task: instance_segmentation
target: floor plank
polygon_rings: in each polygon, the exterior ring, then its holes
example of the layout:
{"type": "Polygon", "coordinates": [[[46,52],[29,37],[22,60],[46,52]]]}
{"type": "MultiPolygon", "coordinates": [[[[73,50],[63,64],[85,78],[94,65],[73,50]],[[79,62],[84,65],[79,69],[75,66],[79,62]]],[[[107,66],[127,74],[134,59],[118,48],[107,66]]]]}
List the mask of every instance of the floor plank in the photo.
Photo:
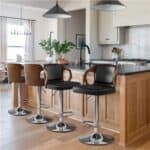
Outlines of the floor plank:
{"type": "MultiPolygon", "coordinates": [[[[111,144],[106,146],[90,146],[82,144],[78,141],[78,139],[81,135],[85,135],[86,134],[91,133],[92,129],[91,127],[84,126],[80,123],[74,120],[68,119],[67,120],[67,121],[71,121],[77,127],[75,131],[73,132],[62,134],[55,133],[51,132],[46,129],[45,125],[33,125],[26,122],[26,117],[18,117],[10,116],[7,111],[10,107],[11,109],[11,95],[10,88],[9,86],[9,90],[7,85],[0,85],[0,150],[150,150],[150,136],[145,138],[145,139],[137,142],[125,148],[122,147],[117,144],[119,136],[115,134],[107,131],[102,131],[105,133],[110,134],[115,137],[115,141],[111,144]]],[[[46,114],[46,111],[45,114],[50,116],[53,120],[54,121],[58,118],[53,114],[46,114]]]]}

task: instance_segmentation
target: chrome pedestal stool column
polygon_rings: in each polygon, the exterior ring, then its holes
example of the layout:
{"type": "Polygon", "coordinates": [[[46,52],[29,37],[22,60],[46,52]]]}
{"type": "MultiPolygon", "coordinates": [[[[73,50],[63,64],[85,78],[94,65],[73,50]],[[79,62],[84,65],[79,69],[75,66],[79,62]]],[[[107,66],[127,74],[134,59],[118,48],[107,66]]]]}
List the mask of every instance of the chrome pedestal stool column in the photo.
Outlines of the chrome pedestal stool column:
{"type": "Polygon", "coordinates": [[[21,87],[22,89],[22,84],[26,82],[25,81],[24,77],[22,77],[22,74],[21,76],[23,69],[24,69],[22,65],[18,64],[10,64],[10,62],[7,66],[8,74],[8,78],[9,82],[12,82],[17,84],[18,90],[18,107],[15,109],[8,110],[8,113],[15,116],[24,116],[29,114],[30,112],[31,114],[31,111],[24,109],[22,106],[23,101],[22,100],[22,96],[21,91],[22,93],[21,87]]]}
{"type": "Polygon", "coordinates": [[[63,106],[64,102],[63,95],[63,91],[59,91],[60,98],[59,101],[59,118],[58,122],[50,124],[47,125],[47,129],[54,132],[69,132],[74,130],[75,128],[75,126],[71,124],[64,122],[64,111],[63,106]]]}
{"type": "Polygon", "coordinates": [[[72,75],[71,70],[65,67],[64,65],[60,64],[47,64],[44,66],[47,76],[46,88],[48,89],[55,90],[59,92],[59,118],[57,122],[55,123],[50,123],[47,125],[47,129],[54,132],[61,132],[61,133],[73,131],[75,128],[76,127],[72,124],[64,122],[64,115],[65,113],[67,114],[71,112],[65,112],[64,111],[64,98],[63,94],[64,90],[70,90],[74,87],[73,86],[78,84],[78,83],[70,81],[72,77],[72,75]],[[63,78],[63,73],[66,69],[68,71],[70,76],[68,81],[64,81],[63,78]]]}
{"type": "Polygon", "coordinates": [[[105,135],[100,132],[99,121],[99,96],[96,96],[95,99],[94,116],[94,120],[93,124],[94,130],[92,134],[90,135],[84,136],[79,138],[80,142],[85,144],[92,145],[105,145],[111,143],[112,143],[113,139],[114,138],[108,135],[105,135]]]}
{"type": "Polygon", "coordinates": [[[43,70],[42,66],[41,65],[33,64],[27,64],[23,65],[25,66],[25,80],[27,85],[29,86],[33,86],[37,88],[36,106],[36,114],[27,118],[27,120],[29,123],[36,124],[45,124],[49,122],[50,120],[51,119],[47,117],[43,115],[42,116],[41,109],[41,90],[42,86],[46,85],[44,84],[45,80],[41,78],[41,73],[43,70]]]}
{"type": "MultiPolygon", "coordinates": [[[[92,145],[105,145],[109,144],[113,141],[113,137],[101,133],[99,125],[100,125],[99,121],[99,96],[116,93],[115,92],[115,84],[117,73],[117,67],[113,65],[96,65],[94,66],[85,72],[84,77],[84,85],[78,85],[73,88],[73,91],[77,93],[90,95],[95,96],[94,110],[94,122],[89,124],[95,128],[92,134],[85,136],[83,136],[79,138],[80,142],[85,144],[92,145]],[[89,85],[87,79],[88,74],[89,72],[93,72],[94,74],[94,83],[89,85]]],[[[83,121],[88,124],[90,123],[88,122],[90,121],[83,121]]]]}
{"type": "Polygon", "coordinates": [[[44,124],[48,123],[50,119],[46,117],[41,114],[41,87],[37,87],[37,96],[36,100],[37,106],[36,111],[36,115],[29,117],[27,119],[28,122],[34,124],[44,124]]]}
{"type": "Polygon", "coordinates": [[[18,107],[16,109],[8,110],[8,113],[15,116],[24,116],[29,114],[30,113],[32,112],[23,108],[22,107],[22,102],[21,89],[21,83],[18,83],[18,107]]]}

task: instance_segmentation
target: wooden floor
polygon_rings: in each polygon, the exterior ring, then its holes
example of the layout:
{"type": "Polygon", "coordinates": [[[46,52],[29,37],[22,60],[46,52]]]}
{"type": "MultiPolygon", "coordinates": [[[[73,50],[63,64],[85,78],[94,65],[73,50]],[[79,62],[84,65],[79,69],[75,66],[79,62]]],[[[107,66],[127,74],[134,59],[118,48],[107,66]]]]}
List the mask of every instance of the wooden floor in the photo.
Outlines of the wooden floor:
{"type": "MultiPolygon", "coordinates": [[[[106,131],[103,131],[104,133],[112,135],[115,137],[115,141],[111,144],[106,146],[88,146],[80,143],[78,140],[79,137],[86,134],[91,133],[92,129],[91,127],[87,127],[76,121],[70,119],[67,121],[74,123],[77,127],[75,131],[73,132],[63,134],[53,133],[46,130],[45,125],[34,125],[27,123],[25,119],[27,117],[15,117],[8,115],[7,111],[11,106],[11,94],[8,90],[8,86],[6,85],[0,85],[0,150],[150,150],[150,136],[145,138],[144,140],[136,142],[136,143],[126,148],[121,147],[117,144],[118,140],[118,136],[106,131]]],[[[53,114],[48,114],[53,120],[51,121],[56,121],[56,116],[53,114]]]]}

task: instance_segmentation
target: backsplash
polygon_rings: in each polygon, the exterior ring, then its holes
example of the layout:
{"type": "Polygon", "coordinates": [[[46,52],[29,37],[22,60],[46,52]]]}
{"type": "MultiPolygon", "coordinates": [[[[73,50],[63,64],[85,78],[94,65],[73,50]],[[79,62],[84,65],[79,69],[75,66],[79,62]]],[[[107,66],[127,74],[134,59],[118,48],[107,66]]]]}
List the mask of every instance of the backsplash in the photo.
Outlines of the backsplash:
{"type": "Polygon", "coordinates": [[[150,59],[150,26],[141,26],[139,27],[131,27],[125,28],[125,37],[124,44],[120,45],[102,46],[102,58],[107,59],[113,58],[112,57],[112,52],[111,52],[113,47],[118,47],[122,49],[123,50],[121,54],[120,58],[135,58],[146,59],[150,59]]]}

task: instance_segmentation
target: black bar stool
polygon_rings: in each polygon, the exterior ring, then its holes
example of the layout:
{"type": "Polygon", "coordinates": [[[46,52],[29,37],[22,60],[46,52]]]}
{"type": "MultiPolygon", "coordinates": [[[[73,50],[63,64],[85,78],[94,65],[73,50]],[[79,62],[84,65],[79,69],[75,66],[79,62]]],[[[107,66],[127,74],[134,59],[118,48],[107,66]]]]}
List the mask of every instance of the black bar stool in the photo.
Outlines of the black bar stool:
{"type": "Polygon", "coordinates": [[[26,83],[25,82],[25,78],[22,75],[22,71],[24,71],[24,67],[20,64],[13,64],[9,63],[8,65],[7,63],[8,78],[9,82],[17,83],[18,85],[18,108],[16,109],[9,110],[8,113],[15,116],[24,116],[32,112],[28,110],[27,110],[22,107],[22,102],[23,104],[21,90],[22,84],[26,83]]]}
{"type": "Polygon", "coordinates": [[[44,87],[45,83],[45,79],[42,79],[41,77],[41,73],[43,70],[42,66],[37,64],[26,64],[24,65],[25,75],[25,83],[29,86],[33,86],[37,87],[37,99],[36,104],[37,106],[36,115],[32,116],[28,118],[27,119],[28,122],[34,124],[44,124],[51,120],[50,119],[42,115],[41,110],[41,89],[43,85],[44,87]]]}
{"type": "Polygon", "coordinates": [[[94,119],[93,123],[94,131],[91,135],[80,137],[80,142],[85,144],[92,145],[105,145],[110,143],[113,141],[113,137],[107,135],[103,135],[100,131],[99,124],[99,96],[109,94],[111,94],[115,92],[115,84],[117,72],[117,66],[111,65],[97,65],[95,66],[94,66],[90,69],[86,71],[84,75],[84,79],[85,85],[78,85],[73,88],[73,91],[77,93],[92,95],[96,96],[95,97],[94,115],[94,119]],[[89,85],[87,80],[87,76],[89,72],[93,72],[95,81],[94,82],[92,85],[89,85]]]}
{"type": "Polygon", "coordinates": [[[73,86],[77,85],[78,83],[70,81],[72,77],[72,75],[71,70],[65,67],[64,65],[60,64],[47,64],[43,66],[46,72],[47,76],[46,88],[59,91],[60,98],[59,103],[59,121],[56,123],[48,124],[47,127],[48,130],[56,132],[69,132],[75,129],[74,125],[67,123],[64,122],[64,114],[63,97],[63,91],[65,90],[69,90],[73,88],[73,86]],[[70,76],[68,81],[64,81],[63,78],[63,73],[66,69],[69,72],[70,76]]]}

